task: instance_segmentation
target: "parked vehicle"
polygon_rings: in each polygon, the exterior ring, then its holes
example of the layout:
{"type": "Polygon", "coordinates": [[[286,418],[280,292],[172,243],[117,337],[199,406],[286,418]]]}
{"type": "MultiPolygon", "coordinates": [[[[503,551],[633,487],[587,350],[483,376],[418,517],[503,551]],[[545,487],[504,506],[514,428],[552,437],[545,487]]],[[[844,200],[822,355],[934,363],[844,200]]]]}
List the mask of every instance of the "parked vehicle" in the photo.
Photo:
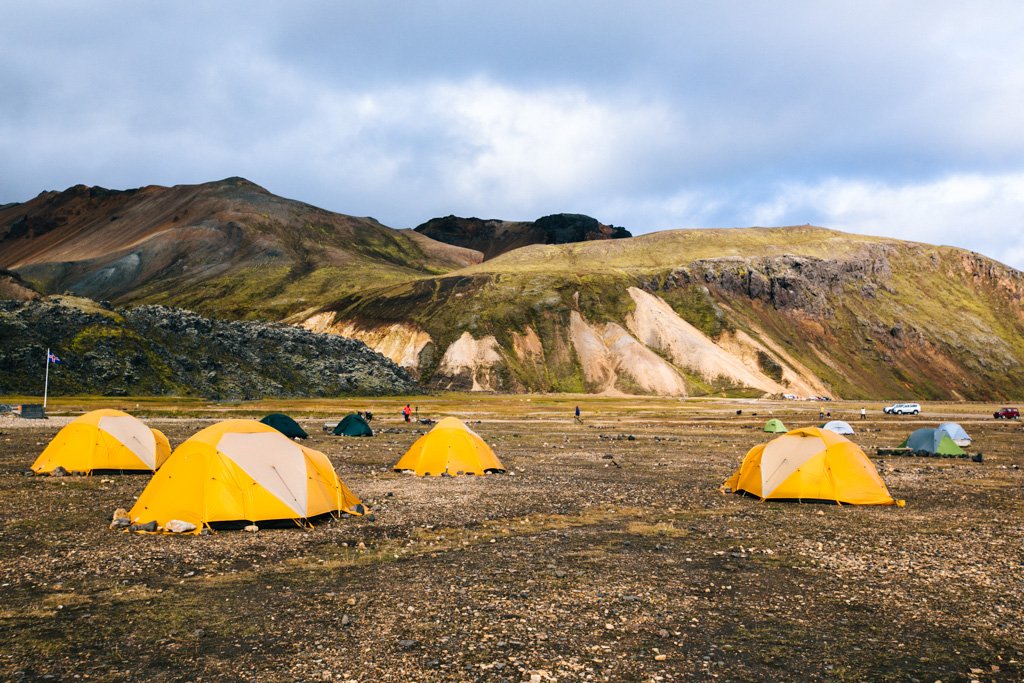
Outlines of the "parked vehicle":
{"type": "Polygon", "coordinates": [[[921,412],[921,406],[917,403],[896,403],[895,405],[889,406],[883,408],[883,412],[887,414],[893,414],[900,415],[909,414],[916,415],[921,412]]]}
{"type": "Polygon", "coordinates": [[[995,419],[1020,419],[1020,413],[1018,408],[1012,407],[1003,407],[994,413],[993,415],[995,419]]]}

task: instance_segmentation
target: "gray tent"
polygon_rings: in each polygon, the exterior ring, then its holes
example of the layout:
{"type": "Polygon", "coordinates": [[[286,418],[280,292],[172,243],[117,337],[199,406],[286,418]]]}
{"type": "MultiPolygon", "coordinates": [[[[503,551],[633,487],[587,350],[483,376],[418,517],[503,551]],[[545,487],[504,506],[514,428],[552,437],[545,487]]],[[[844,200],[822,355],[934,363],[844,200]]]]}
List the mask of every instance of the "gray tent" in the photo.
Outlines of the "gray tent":
{"type": "Polygon", "coordinates": [[[934,455],[964,455],[965,453],[950,437],[948,433],[940,429],[923,428],[913,431],[902,446],[917,452],[921,452],[934,455]]]}

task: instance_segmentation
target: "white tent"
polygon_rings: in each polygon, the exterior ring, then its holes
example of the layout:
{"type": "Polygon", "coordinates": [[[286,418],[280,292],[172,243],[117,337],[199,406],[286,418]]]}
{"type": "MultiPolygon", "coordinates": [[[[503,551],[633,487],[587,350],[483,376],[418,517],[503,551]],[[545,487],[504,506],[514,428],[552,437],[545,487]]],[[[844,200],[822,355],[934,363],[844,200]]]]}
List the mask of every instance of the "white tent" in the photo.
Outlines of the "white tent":
{"type": "Polygon", "coordinates": [[[972,443],[972,439],[960,424],[953,422],[947,422],[939,425],[938,429],[946,432],[957,445],[963,447],[968,446],[972,443]]]}
{"type": "Polygon", "coordinates": [[[841,435],[850,435],[854,434],[854,430],[847,422],[839,420],[834,420],[825,424],[823,427],[825,429],[841,435]]]}

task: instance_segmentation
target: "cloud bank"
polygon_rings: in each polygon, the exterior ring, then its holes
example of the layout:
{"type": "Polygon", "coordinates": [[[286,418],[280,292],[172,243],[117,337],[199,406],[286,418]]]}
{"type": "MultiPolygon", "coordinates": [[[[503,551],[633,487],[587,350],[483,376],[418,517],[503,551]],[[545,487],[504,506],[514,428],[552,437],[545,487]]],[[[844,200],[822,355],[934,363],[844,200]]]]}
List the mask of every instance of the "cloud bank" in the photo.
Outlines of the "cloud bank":
{"type": "Polygon", "coordinates": [[[668,228],[818,223],[833,228],[967,247],[1024,268],[1024,18],[1024,5],[1014,2],[900,4],[896,3],[697,3],[528,2],[507,6],[455,1],[411,3],[223,3],[184,6],[141,3],[21,3],[0,24],[0,204],[24,200],[40,192],[81,183],[118,187],[201,182],[240,174],[279,194],[404,228],[446,213],[525,220],[560,211],[582,212],[639,233],[668,228]]]}

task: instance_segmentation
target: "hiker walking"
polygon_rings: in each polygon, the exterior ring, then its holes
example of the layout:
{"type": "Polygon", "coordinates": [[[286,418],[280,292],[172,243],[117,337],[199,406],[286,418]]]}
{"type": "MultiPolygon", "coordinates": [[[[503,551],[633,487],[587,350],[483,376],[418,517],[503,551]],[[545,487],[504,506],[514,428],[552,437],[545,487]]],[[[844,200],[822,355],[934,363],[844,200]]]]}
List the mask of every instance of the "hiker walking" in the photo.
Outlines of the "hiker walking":
{"type": "Polygon", "coordinates": [[[581,416],[581,411],[579,406],[577,405],[575,408],[574,421],[577,423],[582,423],[581,416]]]}

